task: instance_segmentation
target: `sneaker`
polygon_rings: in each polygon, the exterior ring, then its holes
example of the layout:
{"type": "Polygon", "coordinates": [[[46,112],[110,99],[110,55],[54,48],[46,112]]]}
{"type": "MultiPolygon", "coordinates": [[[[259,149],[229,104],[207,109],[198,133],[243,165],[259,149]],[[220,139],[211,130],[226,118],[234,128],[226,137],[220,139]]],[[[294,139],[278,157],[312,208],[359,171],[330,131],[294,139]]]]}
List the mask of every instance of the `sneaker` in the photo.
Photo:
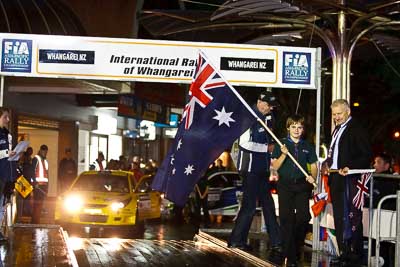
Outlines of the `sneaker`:
{"type": "Polygon", "coordinates": [[[281,245],[277,244],[279,245],[275,245],[271,246],[271,249],[273,252],[282,253],[283,250],[281,245]]]}
{"type": "Polygon", "coordinates": [[[245,251],[252,251],[252,247],[250,245],[246,244],[239,244],[231,243],[233,244],[228,244],[228,248],[235,248],[245,251]]]}

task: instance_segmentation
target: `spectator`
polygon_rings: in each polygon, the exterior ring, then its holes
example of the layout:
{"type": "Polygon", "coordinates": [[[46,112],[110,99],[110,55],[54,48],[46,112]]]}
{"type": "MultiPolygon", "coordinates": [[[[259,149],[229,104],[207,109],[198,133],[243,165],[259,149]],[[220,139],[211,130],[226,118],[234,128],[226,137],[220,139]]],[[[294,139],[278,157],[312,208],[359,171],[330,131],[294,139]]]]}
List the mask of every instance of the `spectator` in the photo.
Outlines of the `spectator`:
{"type": "Polygon", "coordinates": [[[105,169],[108,170],[119,170],[120,168],[120,164],[119,160],[111,159],[107,164],[105,169]]]}
{"type": "Polygon", "coordinates": [[[400,166],[398,157],[396,160],[394,157],[392,165],[393,173],[395,175],[399,175],[400,173],[400,166]]]}
{"type": "MultiPolygon", "coordinates": [[[[382,178],[376,177],[374,180],[374,184],[373,188],[374,192],[373,199],[373,207],[376,208],[378,203],[380,199],[387,195],[395,194],[399,188],[399,181],[394,179],[386,178],[382,178]]],[[[376,169],[375,173],[380,174],[392,174],[391,165],[392,160],[390,156],[384,153],[379,153],[381,154],[376,155],[374,159],[374,163],[373,167],[376,169]]],[[[388,200],[383,203],[382,207],[383,209],[396,210],[396,203],[394,199],[392,200],[388,200]]]]}
{"type": "MultiPolygon", "coordinates": [[[[21,159],[20,165],[22,170],[22,175],[30,182],[32,182],[31,179],[35,174],[35,168],[33,164],[32,163],[33,148],[32,147],[28,147],[23,156],[21,159]]],[[[32,216],[32,199],[33,199],[31,194],[29,194],[26,198],[22,199],[22,204],[20,208],[20,212],[19,215],[22,216],[32,216]]]]}
{"type": "Polygon", "coordinates": [[[207,178],[208,176],[206,171],[206,174],[199,180],[195,186],[195,214],[197,222],[201,222],[201,211],[203,211],[203,218],[204,228],[209,228],[210,218],[208,206],[208,193],[209,187],[207,178]]]}
{"type": "MultiPolygon", "coordinates": [[[[380,177],[374,177],[373,194],[373,207],[377,208],[378,203],[384,196],[391,195],[395,195],[399,187],[399,180],[395,179],[386,178],[380,177]]],[[[392,160],[390,156],[384,153],[380,153],[375,156],[373,166],[376,174],[392,174],[391,165],[392,160]]],[[[384,263],[383,267],[390,266],[394,266],[394,244],[387,242],[381,242],[380,247],[380,254],[384,259],[384,263]]],[[[396,210],[396,199],[389,199],[384,201],[381,207],[388,210],[396,210]]],[[[374,239],[372,247],[375,248],[375,241],[374,239]]],[[[373,249],[374,253],[376,251],[373,249]]],[[[369,204],[369,200],[367,203],[369,204]]]]}
{"type": "Polygon", "coordinates": [[[94,170],[101,171],[105,169],[104,166],[104,162],[105,158],[103,152],[98,152],[98,156],[96,160],[91,164],[89,169],[92,170],[94,170]]]}
{"type": "Polygon", "coordinates": [[[60,161],[58,174],[59,176],[59,192],[62,192],[66,190],[72,183],[76,177],[77,175],[77,166],[75,161],[72,157],[71,149],[70,148],[66,148],[65,150],[65,154],[64,158],[60,161]]]}
{"type": "Polygon", "coordinates": [[[32,147],[28,147],[26,151],[24,153],[21,164],[22,168],[22,172],[23,176],[27,179],[34,176],[34,168],[32,164],[33,157],[32,159],[33,152],[33,148],[32,147]]]}
{"type": "Polygon", "coordinates": [[[34,201],[33,206],[32,223],[39,224],[43,207],[44,200],[46,199],[48,191],[49,166],[46,158],[48,151],[47,145],[42,144],[38,153],[33,159],[32,163],[35,168],[35,173],[32,180],[33,180],[34,189],[33,196],[34,201]]]}
{"type": "Polygon", "coordinates": [[[142,176],[144,175],[140,168],[140,164],[141,163],[133,161],[135,162],[132,162],[132,167],[130,171],[133,172],[133,176],[136,184],[137,183],[138,183],[142,176]]]}
{"type": "Polygon", "coordinates": [[[153,169],[154,173],[156,173],[158,169],[158,165],[157,161],[151,159],[151,161],[150,159],[153,169]]]}
{"type": "Polygon", "coordinates": [[[155,174],[156,170],[153,167],[153,165],[152,160],[150,160],[145,164],[144,173],[146,175],[155,174]]]}
{"type": "Polygon", "coordinates": [[[122,170],[126,171],[130,169],[129,168],[127,160],[125,156],[121,155],[119,157],[119,169],[122,170]]]}

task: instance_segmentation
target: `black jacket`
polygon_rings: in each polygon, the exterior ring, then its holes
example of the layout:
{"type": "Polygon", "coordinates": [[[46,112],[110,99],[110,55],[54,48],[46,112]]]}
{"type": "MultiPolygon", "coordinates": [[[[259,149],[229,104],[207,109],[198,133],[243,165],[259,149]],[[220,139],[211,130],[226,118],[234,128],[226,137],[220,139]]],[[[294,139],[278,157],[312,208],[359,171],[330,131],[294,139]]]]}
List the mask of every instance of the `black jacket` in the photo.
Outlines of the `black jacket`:
{"type": "Polygon", "coordinates": [[[338,166],[338,170],[339,169],[346,167],[350,169],[366,169],[370,167],[370,163],[372,158],[372,154],[371,145],[368,137],[367,130],[362,127],[353,117],[349,122],[341,137],[339,141],[338,166]]]}

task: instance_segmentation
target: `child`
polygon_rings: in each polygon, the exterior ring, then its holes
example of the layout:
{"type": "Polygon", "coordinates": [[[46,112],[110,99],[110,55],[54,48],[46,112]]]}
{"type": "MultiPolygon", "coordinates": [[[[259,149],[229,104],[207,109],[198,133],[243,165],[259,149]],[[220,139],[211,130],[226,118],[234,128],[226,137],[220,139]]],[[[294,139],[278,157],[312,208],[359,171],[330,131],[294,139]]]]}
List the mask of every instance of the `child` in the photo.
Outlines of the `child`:
{"type": "Polygon", "coordinates": [[[278,171],[279,176],[278,185],[279,209],[279,214],[283,244],[283,252],[286,259],[287,266],[296,266],[301,257],[301,249],[304,245],[305,236],[308,223],[311,217],[309,210],[309,199],[317,173],[317,158],[315,148],[309,143],[302,139],[304,128],[304,118],[296,114],[288,118],[286,122],[286,126],[288,131],[288,137],[283,139],[281,147],[276,146],[272,154],[272,164],[274,169],[278,171]],[[311,175],[306,177],[287,155],[288,151],[305,170],[307,170],[307,163],[311,165],[311,175]]]}

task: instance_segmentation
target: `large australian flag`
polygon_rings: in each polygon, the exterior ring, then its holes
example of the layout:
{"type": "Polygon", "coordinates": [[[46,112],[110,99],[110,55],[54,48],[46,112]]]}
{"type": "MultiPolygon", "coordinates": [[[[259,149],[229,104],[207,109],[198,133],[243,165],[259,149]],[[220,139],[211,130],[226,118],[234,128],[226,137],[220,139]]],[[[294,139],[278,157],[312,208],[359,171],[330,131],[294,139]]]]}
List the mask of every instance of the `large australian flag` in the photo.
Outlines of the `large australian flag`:
{"type": "Polygon", "coordinates": [[[200,52],[194,77],[189,92],[189,101],[186,105],[175,139],[157,173],[152,184],[153,189],[165,193],[165,197],[179,206],[183,206],[186,202],[189,195],[197,182],[205,172],[210,164],[244,132],[259,118],[237,92],[211,64],[204,54],[200,52]]]}

